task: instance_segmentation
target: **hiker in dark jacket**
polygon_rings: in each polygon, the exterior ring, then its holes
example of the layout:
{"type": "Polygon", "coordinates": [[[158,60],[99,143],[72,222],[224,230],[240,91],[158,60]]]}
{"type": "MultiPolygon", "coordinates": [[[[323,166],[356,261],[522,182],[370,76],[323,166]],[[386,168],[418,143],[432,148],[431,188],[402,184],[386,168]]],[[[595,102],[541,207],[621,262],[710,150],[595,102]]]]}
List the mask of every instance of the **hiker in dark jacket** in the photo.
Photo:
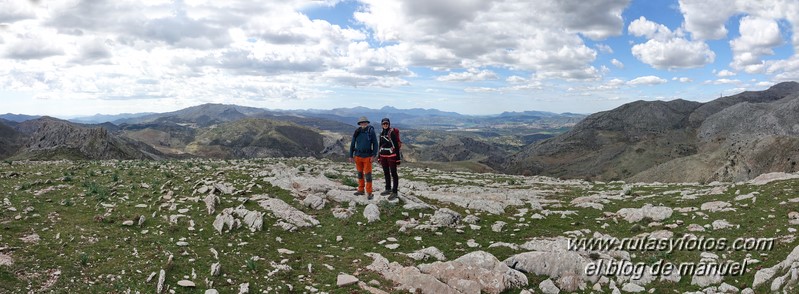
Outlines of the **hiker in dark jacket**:
{"type": "Polygon", "coordinates": [[[358,195],[367,194],[367,200],[373,200],[372,175],[372,166],[373,158],[376,159],[378,154],[378,139],[374,129],[370,124],[369,120],[365,117],[360,117],[358,123],[359,127],[355,131],[352,138],[349,154],[349,162],[355,162],[356,166],[358,182],[358,190],[353,194],[358,195]]]}
{"type": "Polygon", "coordinates": [[[381,122],[382,129],[379,142],[379,161],[383,169],[386,183],[385,186],[385,191],[381,192],[381,195],[390,195],[388,200],[393,200],[398,198],[398,176],[397,167],[401,162],[402,157],[400,152],[401,144],[399,133],[399,129],[391,127],[389,118],[383,118],[381,122]]]}

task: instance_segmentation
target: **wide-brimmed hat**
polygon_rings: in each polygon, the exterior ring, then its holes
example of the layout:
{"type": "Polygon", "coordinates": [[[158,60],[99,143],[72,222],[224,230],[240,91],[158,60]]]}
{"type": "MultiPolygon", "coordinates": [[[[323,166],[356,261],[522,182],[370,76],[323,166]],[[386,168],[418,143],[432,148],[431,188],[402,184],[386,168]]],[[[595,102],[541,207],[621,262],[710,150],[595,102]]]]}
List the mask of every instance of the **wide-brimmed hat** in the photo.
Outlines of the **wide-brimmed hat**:
{"type": "Polygon", "coordinates": [[[361,116],[358,121],[358,125],[359,124],[363,122],[371,123],[370,122],[367,118],[368,117],[362,116],[361,116]]]}

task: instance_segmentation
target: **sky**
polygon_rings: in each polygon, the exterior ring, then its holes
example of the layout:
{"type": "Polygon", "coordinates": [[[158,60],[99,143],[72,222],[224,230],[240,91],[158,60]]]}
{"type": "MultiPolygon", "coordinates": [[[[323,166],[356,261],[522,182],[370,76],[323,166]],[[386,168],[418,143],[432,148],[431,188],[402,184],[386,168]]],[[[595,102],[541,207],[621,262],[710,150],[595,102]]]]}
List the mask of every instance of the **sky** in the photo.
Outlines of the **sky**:
{"type": "Polygon", "coordinates": [[[18,113],[66,117],[82,115],[172,111],[205,103],[226,103],[272,109],[326,109],[362,106],[368,107],[429,108],[477,115],[530,110],[582,113],[605,111],[633,101],[683,99],[703,102],[749,90],[763,90],[778,82],[799,80],[799,34],[799,0],[534,0],[283,0],[279,1],[129,0],[0,0],[0,113],[18,113]]]}

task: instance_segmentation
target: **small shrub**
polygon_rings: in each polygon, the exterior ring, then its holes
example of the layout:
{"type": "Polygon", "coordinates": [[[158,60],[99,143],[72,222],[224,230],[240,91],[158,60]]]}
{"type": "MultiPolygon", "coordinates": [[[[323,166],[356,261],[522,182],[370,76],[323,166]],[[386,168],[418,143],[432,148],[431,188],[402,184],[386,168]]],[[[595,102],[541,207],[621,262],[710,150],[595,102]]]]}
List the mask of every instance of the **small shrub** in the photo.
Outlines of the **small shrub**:
{"type": "Polygon", "coordinates": [[[252,258],[247,260],[246,265],[249,270],[254,272],[257,271],[257,264],[252,258]]]}
{"type": "Polygon", "coordinates": [[[332,173],[324,173],[324,176],[328,178],[329,179],[337,179],[341,176],[340,175],[332,173]]]}
{"type": "Polygon", "coordinates": [[[117,182],[119,180],[119,176],[118,173],[115,172],[112,176],[112,180],[113,182],[117,182]]]}
{"type": "Polygon", "coordinates": [[[346,177],[342,179],[342,184],[352,187],[358,187],[358,182],[350,177],[346,177]]]}
{"type": "Polygon", "coordinates": [[[84,253],[81,253],[79,258],[80,262],[81,265],[84,266],[88,265],[89,259],[89,257],[87,253],[83,252],[84,253]]]}

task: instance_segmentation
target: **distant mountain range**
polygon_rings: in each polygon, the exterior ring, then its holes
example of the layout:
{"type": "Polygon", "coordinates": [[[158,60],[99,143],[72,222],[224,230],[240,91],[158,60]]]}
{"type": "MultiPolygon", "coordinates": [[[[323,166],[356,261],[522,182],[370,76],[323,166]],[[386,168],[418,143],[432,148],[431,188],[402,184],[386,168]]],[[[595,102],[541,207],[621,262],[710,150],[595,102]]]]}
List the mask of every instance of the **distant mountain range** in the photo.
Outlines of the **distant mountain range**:
{"type": "Polygon", "coordinates": [[[529,145],[510,159],[504,169],[508,172],[606,180],[623,179],[642,181],[678,182],[687,181],[735,181],[751,179],[762,173],[778,171],[792,172],[797,170],[796,162],[799,158],[799,106],[799,82],[786,82],[775,85],[764,91],[745,92],[703,103],[680,100],[668,101],[637,101],[623,105],[615,109],[590,115],[570,130],[558,136],[529,145]]]}
{"type": "Polygon", "coordinates": [[[351,135],[359,116],[370,116],[379,130],[380,117],[391,117],[393,126],[402,128],[406,159],[413,161],[470,162],[482,166],[481,170],[495,170],[503,164],[510,154],[517,151],[529,141],[547,138],[565,130],[581,119],[581,115],[540,112],[506,113],[492,116],[472,116],[432,109],[399,109],[391,107],[372,109],[362,107],[327,110],[309,110],[277,111],[236,105],[204,104],[171,112],[110,115],[97,115],[67,121],[49,117],[7,114],[0,117],[0,158],[23,159],[105,159],[109,158],[132,159],[154,159],[191,157],[236,158],[295,156],[311,156],[344,159],[351,135]],[[448,153],[456,148],[459,152],[454,156],[448,153]],[[492,126],[491,120],[503,121],[492,126]],[[423,126],[416,130],[409,126],[423,126]]]}

